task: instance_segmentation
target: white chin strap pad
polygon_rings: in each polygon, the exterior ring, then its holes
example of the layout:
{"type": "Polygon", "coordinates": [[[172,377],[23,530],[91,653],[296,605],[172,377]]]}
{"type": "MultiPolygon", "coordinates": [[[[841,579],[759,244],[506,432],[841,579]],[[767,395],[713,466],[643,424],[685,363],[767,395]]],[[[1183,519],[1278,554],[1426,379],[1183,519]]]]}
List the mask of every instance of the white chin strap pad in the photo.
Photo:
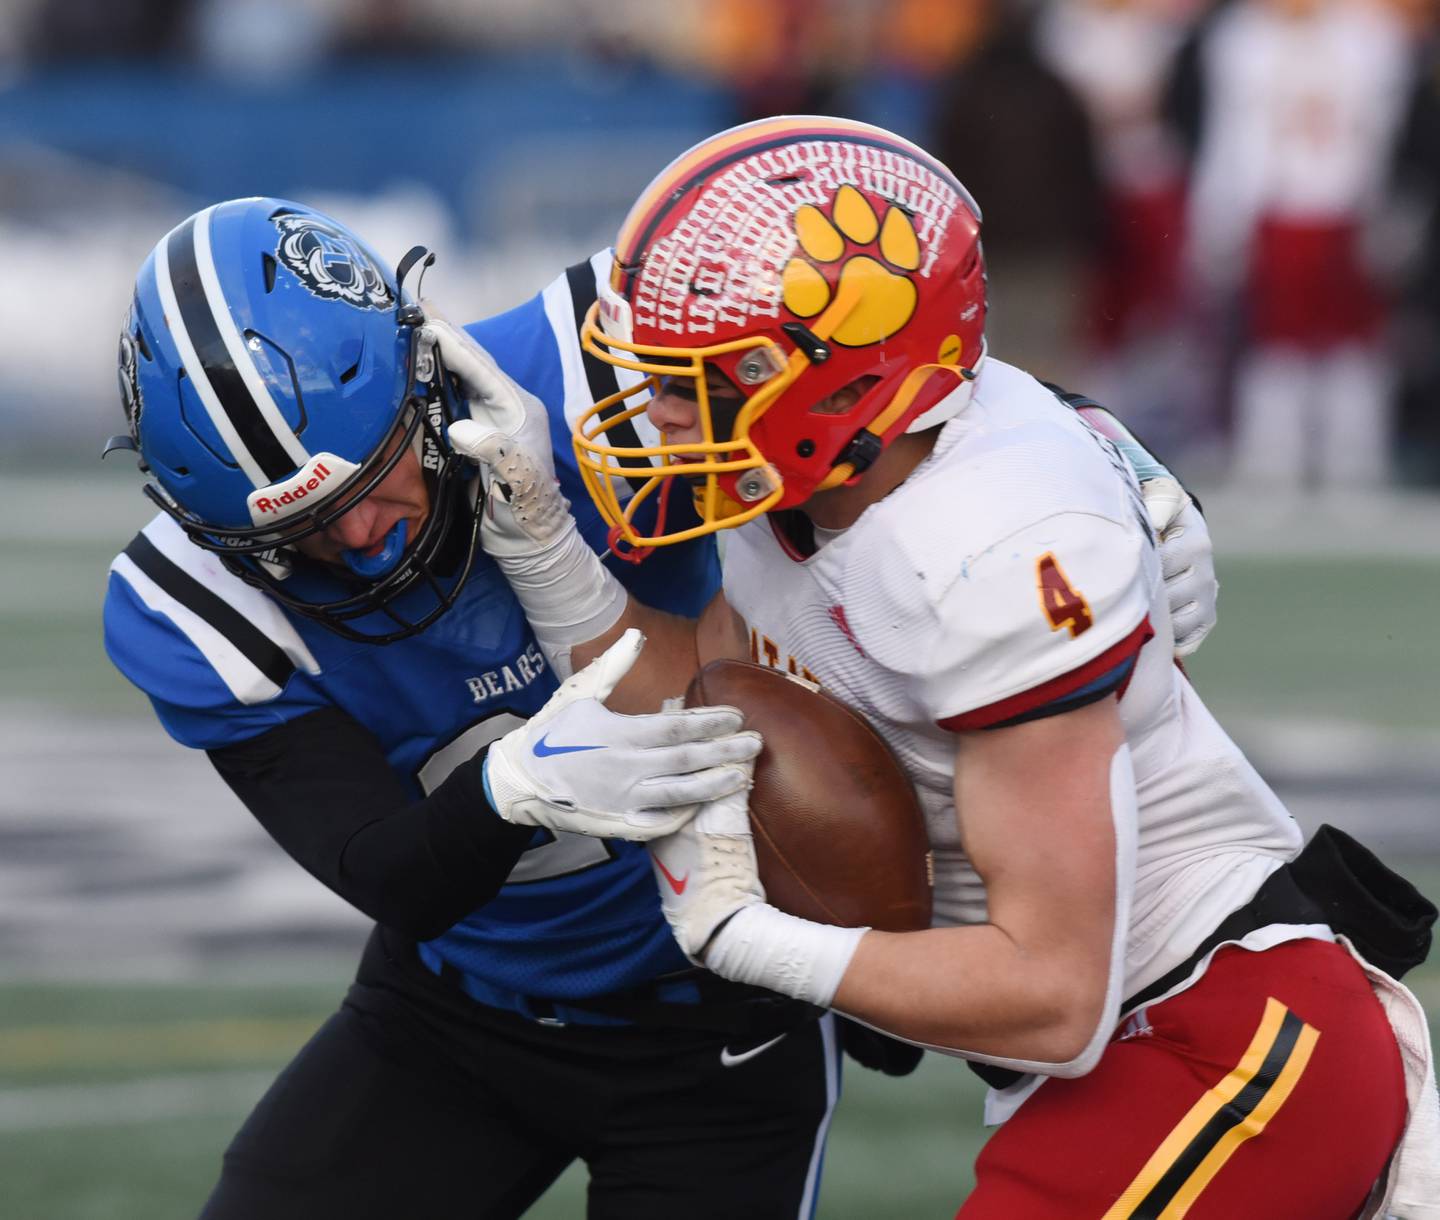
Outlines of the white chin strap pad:
{"type": "Polygon", "coordinates": [[[970,368],[976,377],[962,380],[959,385],[937,403],[912,420],[906,429],[907,434],[921,432],[937,426],[955,417],[968,406],[973,396],[975,385],[986,358],[987,349],[982,340],[982,349],[979,357],[970,368]]]}

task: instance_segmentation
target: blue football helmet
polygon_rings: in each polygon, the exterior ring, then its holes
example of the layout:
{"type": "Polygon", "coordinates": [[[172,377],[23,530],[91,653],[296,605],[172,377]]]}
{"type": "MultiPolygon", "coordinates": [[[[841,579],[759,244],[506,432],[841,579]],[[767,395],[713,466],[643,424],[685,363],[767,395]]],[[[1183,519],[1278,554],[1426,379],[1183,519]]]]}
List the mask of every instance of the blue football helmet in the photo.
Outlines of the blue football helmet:
{"type": "Polygon", "coordinates": [[[467,409],[436,354],[417,341],[424,313],[401,282],[431,258],[417,247],[393,275],[359,237],[336,221],[303,205],[270,197],[221,202],[186,219],[158,243],[140,271],[120,340],[119,382],[130,431],[110,446],[137,449],[142,469],[154,477],[144,490],[200,546],[220,554],[227,567],[286,606],[352,639],[383,643],[422,631],[456,600],[473,563],[480,508],[471,465],[450,447],[446,428],[467,409]],[[429,513],[413,540],[401,521],[375,554],[345,553],[343,568],[306,559],[293,544],[326,528],[378,486],[408,450],[417,454],[429,493],[429,513]]]}

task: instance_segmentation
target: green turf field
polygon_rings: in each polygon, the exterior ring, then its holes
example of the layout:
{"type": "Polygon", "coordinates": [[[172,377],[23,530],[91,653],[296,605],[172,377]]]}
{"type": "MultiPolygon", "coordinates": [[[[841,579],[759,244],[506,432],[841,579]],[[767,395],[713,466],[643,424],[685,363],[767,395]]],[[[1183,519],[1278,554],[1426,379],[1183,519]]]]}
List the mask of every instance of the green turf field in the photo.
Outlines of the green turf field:
{"type": "MultiPolygon", "coordinates": [[[[337,1001],[353,961],[319,960],[304,978],[255,968],[161,983],[75,984],[0,975],[0,1216],[5,1220],[166,1220],[193,1216],[216,1172],[221,1149],[266,1082],[337,1001]]],[[[1427,617],[1440,592],[1440,565],[1433,560],[1246,557],[1222,561],[1222,625],[1189,668],[1222,720],[1351,723],[1370,735],[1431,741],[1440,730],[1440,658],[1427,617]]],[[[109,558],[147,514],[139,496],[104,493],[98,515],[59,521],[45,538],[0,534],[0,702],[39,717],[56,709],[149,720],[143,701],[107,667],[99,642],[98,612],[109,558]]],[[[961,1064],[931,1055],[914,1078],[895,1082],[852,1068],[830,1141],[819,1214],[829,1219],[949,1215],[965,1192],[981,1136],[979,1086],[961,1064]]],[[[583,1215],[583,1178],[572,1170],[532,1214],[550,1220],[583,1215]]],[[[1440,897],[1440,825],[1433,846],[1405,863],[1427,894],[1440,897]]],[[[1440,966],[1430,964],[1413,981],[1432,1013],[1440,1014],[1440,966]]]]}
{"type": "Polygon", "coordinates": [[[1210,706],[1224,722],[1232,716],[1354,721],[1403,732],[1440,730],[1440,655],[1426,609],[1440,598],[1440,563],[1433,559],[1327,558],[1281,559],[1272,556],[1222,557],[1218,564],[1221,585],[1219,626],[1188,667],[1210,706]]]}
{"type": "MultiPolygon", "coordinates": [[[[239,987],[209,983],[110,987],[15,985],[0,992],[0,1212],[20,1220],[153,1220],[193,1215],[214,1177],[220,1151],[263,1084],[266,1074],[283,1063],[333,1005],[343,983],[338,973],[333,983],[239,987]],[[158,1081],[152,1116],[116,1113],[158,1081]],[[166,1111],[167,1103],[190,1108],[180,1117],[166,1111]],[[33,1127],[21,1127],[28,1099],[33,1127]]],[[[917,1076],[896,1082],[856,1068],[846,1073],[846,1096],[829,1143],[822,1216],[944,1215],[960,1198],[979,1139],[979,1087],[960,1064],[931,1057],[917,1076]]],[[[530,1214],[556,1220],[583,1215],[583,1174],[572,1170],[530,1214]]]]}
{"type": "MultiPolygon", "coordinates": [[[[145,986],[11,985],[0,990],[0,1214],[19,1220],[180,1220],[194,1215],[217,1173],[219,1153],[274,1069],[282,1065],[332,1007],[344,982],[339,973],[328,983],[235,986],[213,982],[145,986]]],[[[984,1139],[979,1119],[982,1089],[962,1064],[931,1054],[914,1076],[896,1081],[850,1066],[829,1142],[819,1214],[829,1220],[950,1215],[971,1182],[970,1166],[984,1139]]],[[[570,1220],[583,1215],[584,1177],[578,1166],[566,1174],[530,1214],[542,1220],[570,1220]]],[[[1411,980],[1432,1012],[1440,1011],[1440,968],[1431,963],[1411,980]]],[[[1422,883],[1440,897],[1440,867],[1429,867],[1422,883]]]]}

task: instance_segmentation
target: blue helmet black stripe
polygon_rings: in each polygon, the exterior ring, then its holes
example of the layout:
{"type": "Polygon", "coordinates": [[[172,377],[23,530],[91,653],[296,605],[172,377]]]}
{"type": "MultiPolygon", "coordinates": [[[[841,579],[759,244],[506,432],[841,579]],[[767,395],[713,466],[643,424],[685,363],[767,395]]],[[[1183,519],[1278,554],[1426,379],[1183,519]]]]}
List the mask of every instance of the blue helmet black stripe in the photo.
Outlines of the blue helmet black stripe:
{"type": "Polygon", "coordinates": [[[171,233],[166,244],[170,278],[182,324],[201,367],[185,370],[193,378],[205,377],[241,442],[270,482],[276,482],[294,472],[297,462],[289,455],[262,414],[232,358],[206,296],[196,255],[195,224],[204,214],[190,218],[171,233]]]}

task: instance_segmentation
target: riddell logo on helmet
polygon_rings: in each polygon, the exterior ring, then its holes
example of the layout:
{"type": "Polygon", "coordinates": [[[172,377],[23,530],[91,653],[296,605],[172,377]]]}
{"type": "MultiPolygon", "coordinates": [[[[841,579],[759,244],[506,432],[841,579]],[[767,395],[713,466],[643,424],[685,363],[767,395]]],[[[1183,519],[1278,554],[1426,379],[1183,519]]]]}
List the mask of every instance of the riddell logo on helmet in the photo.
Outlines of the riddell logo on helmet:
{"type": "Polygon", "coordinates": [[[313,457],[291,478],[254,491],[246,500],[253,524],[259,525],[283,519],[339,489],[359,469],[355,464],[329,453],[322,453],[313,457]]]}
{"type": "Polygon", "coordinates": [[[256,497],[253,506],[254,512],[272,514],[280,512],[283,506],[289,505],[315,491],[330,478],[331,472],[324,463],[318,462],[313,466],[311,476],[302,484],[287,490],[275,497],[265,496],[256,497]]]}

